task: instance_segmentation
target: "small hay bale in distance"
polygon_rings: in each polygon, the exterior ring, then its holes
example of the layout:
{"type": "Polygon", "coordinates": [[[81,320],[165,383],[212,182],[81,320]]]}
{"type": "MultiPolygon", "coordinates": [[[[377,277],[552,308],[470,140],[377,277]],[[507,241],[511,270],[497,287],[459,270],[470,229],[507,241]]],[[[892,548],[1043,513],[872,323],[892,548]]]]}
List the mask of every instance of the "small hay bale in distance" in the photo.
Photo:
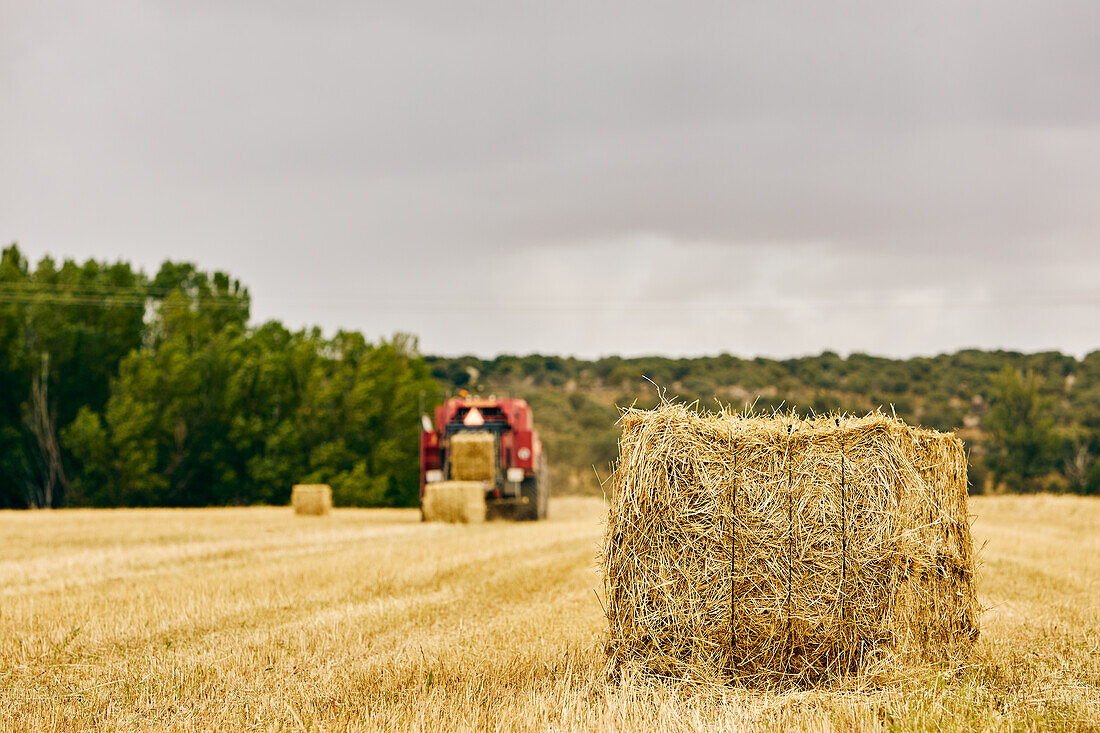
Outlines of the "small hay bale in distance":
{"type": "Polygon", "coordinates": [[[330,485],[322,484],[300,484],[292,486],[292,505],[296,514],[301,515],[318,516],[327,514],[332,508],[332,497],[330,485]]]}
{"type": "Polygon", "coordinates": [[[487,509],[485,494],[487,489],[486,481],[446,481],[426,485],[422,508],[425,521],[474,524],[485,522],[487,509]]]}
{"type": "Polygon", "coordinates": [[[979,609],[974,584],[975,565],[967,509],[966,457],[957,436],[911,427],[879,413],[861,417],[819,417],[803,421],[792,415],[749,417],[726,413],[707,416],[668,402],[651,411],[626,410],[602,561],[609,623],[608,649],[613,667],[674,677],[775,687],[811,684],[897,665],[943,660],[967,654],[978,634],[979,609]]]}
{"type": "Polygon", "coordinates": [[[467,430],[452,435],[449,442],[450,479],[461,482],[466,481],[494,481],[497,462],[497,445],[495,437],[491,432],[467,430]]]}

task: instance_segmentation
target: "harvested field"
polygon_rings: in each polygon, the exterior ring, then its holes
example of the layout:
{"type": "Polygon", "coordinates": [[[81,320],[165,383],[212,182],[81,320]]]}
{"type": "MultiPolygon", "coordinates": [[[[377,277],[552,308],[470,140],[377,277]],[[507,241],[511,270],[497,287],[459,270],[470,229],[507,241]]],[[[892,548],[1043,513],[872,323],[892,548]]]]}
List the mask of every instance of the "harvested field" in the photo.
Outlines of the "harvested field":
{"type": "Polygon", "coordinates": [[[857,679],[823,690],[775,693],[633,679],[610,685],[603,676],[605,617],[594,590],[601,585],[594,561],[607,509],[599,499],[555,499],[549,522],[468,525],[420,524],[417,510],[337,510],[307,523],[284,508],[0,512],[0,711],[0,730],[611,730],[708,730],[798,728],[825,730],[1095,729],[1100,704],[1100,500],[1038,496],[973,499],[975,546],[988,540],[978,588],[987,611],[973,661],[964,668],[932,668],[925,676],[893,680],[869,691],[857,679]]]}

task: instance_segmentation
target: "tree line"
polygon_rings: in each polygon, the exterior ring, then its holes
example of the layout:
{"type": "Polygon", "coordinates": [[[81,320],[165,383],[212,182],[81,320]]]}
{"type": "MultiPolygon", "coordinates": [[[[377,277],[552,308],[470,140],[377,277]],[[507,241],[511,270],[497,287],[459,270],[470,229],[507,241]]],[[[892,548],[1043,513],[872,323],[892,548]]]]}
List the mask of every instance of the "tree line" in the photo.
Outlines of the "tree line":
{"type": "Polygon", "coordinates": [[[337,504],[414,506],[418,488],[418,402],[421,394],[437,395],[439,390],[410,335],[370,342],[359,333],[342,331],[327,339],[318,329],[291,331],[276,321],[249,326],[250,298],[247,289],[223,272],[203,273],[192,264],[166,262],[152,278],[126,263],[56,261],[46,256],[33,268],[14,244],[0,254],[0,507],[125,506],[192,506],[286,502],[294,482],[331,483],[337,504]]]}
{"type": "Polygon", "coordinates": [[[434,377],[447,387],[525,396],[531,404],[554,470],[555,486],[589,494],[610,490],[606,483],[617,449],[619,407],[627,406],[651,407],[657,403],[657,384],[671,397],[709,409],[722,405],[761,412],[792,409],[801,414],[839,412],[862,414],[878,408],[916,425],[957,432],[968,448],[972,492],[1027,492],[1044,491],[1100,494],[1100,350],[1079,359],[1058,352],[1032,353],[970,350],[930,357],[891,359],[857,353],[842,357],[832,352],[792,359],[739,358],[728,354],[702,358],[616,357],[586,360],[551,355],[501,356],[493,359],[426,357],[434,377]]]}
{"type": "Polygon", "coordinates": [[[556,356],[445,357],[420,355],[415,337],[401,334],[373,342],[353,331],[326,337],[317,329],[289,330],[276,321],[251,326],[249,290],[223,272],[203,272],[190,263],[165,262],[152,278],[126,263],[56,261],[46,256],[33,267],[14,244],[0,253],[0,508],[83,506],[192,506],[286,502],[294,482],[329,482],[339,505],[414,506],[418,490],[417,411],[422,394],[430,407],[442,394],[459,389],[524,397],[530,402],[550,461],[556,491],[599,493],[617,452],[619,407],[656,405],[656,382],[681,401],[769,410],[792,408],[804,413],[890,411],[911,423],[959,433],[969,448],[972,491],[1063,491],[1100,494],[1100,350],[1080,359],[1054,352],[1035,354],[975,350],[902,360],[830,353],[788,360],[744,359],[728,355],[688,359],[653,357],[586,360],[556,356]]]}

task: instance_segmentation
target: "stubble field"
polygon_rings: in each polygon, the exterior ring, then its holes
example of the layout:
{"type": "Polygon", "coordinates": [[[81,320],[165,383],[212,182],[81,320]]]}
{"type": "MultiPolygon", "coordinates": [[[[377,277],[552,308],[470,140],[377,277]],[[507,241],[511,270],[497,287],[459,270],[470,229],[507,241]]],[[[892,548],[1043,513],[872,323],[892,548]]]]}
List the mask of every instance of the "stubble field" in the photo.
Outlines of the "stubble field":
{"type": "Polygon", "coordinates": [[[552,520],[535,524],[492,523],[473,527],[420,524],[416,510],[340,510],[324,518],[300,518],[283,508],[0,512],[0,730],[688,730],[775,729],[842,730],[1097,729],[1100,709],[1100,500],[1042,496],[979,498],[971,502],[976,545],[989,541],[982,554],[983,634],[971,665],[878,682],[851,680],[831,689],[768,693],[640,680],[607,682],[601,646],[604,627],[595,562],[605,510],[599,499],[559,499],[551,505],[552,520]]]}

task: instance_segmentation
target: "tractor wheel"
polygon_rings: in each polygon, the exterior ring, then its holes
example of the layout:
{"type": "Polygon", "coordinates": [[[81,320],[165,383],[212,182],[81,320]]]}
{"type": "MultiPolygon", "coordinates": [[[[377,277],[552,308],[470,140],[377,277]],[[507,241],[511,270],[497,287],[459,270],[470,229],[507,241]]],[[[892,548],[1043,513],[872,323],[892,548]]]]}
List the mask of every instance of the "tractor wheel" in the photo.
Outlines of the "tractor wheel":
{"type": "Polygon", "coordinates": [[[532,521],[542,518],[541,503],[542,485],[538,474],[524,479],[521,485],[521,497],[525,502],[516,506],[515,519],[521,521],[532,521]]]}
{"type": "Polygon", "coordinates": [[[550,473],[544,456],[540,456],[540,462],[539,469],[537,474],[539,487],[538,519],[546,519],[548,515],[548,507],[551,489],[550,473]]]}

